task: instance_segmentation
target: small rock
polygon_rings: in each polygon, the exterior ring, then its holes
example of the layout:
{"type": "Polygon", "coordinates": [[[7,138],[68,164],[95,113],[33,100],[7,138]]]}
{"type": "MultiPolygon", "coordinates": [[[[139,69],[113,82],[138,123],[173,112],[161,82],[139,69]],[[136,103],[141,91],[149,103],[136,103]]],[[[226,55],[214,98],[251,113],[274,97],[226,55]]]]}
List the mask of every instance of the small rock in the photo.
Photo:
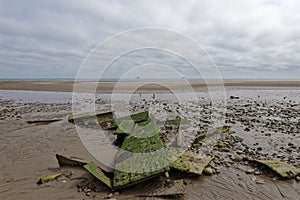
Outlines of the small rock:
{"type": "Polygon", "coordinates": [[[92,193],[88,192],[87,191],[86,196],[91,196],[91,194],[92,193]]]}
{"type": "Polygon", "coordinates": [[[250,169],[245,172],[248,174],[253,174],[257,171],[254,169],[250,169]]]}
{"type": "Polygon", "coordinates": [[[114,194],[114,196],[119,195],[121,194],[118,192],[114,192],[113,196],[114,194]]]}
{"type": "Polygon", "coordinates": [[[204,174],[209,176],[213,175],[213,169],[209,167],[207,167],[206,169],[205,167],[204,174]]]}
{"type": "Polygon", "coordinates": [[[255,180],[256,184],[262,184],[266,183],[262,180],[256,180],[256,182],[255,180]]]}
{"type": "Polygon", "coordinates": [[[258,147],[257,149],[258,151],[262,151],[262,147],[258,147]]]}
{"type": "Polygon", "coordinates": [[[230,167],[233,165],[229,163],[226,163],[225,166],[229,168],[230,167]]]}
{"type": "Polygon", "coordinates": [[[112,200],[113,196],[113,195],[114,194],[111,193],[107,194],[107,195],[102,198],[104,199],[111,199],[112,200]]]}
{"type": "Polygon", "coordinates": [[[296,181],[300,181],[300,176],[296,176],[295,179],[296,181]]]}
{"type": "Polygon", "coordinates": [[[292,143],[288,143],[288,146],[294,146],[294,144],[292,143]]]}
{"type": "Polygon", "coordinates": [[[261,175],[263,173],[259,171],[256,171],[255,170],[254,175],[261,175]]]}
{"type": "Polygon", "coordinates": [[[192,182],[192,180],[188,179],[184,179],[184,184],[187,185],[191,184],[192,182]]]}
{"type": "Polygon", "coordinates": [[[244,154],[244,152],[240,150],[236,151],[236,153],[240,155],[243,154],[244,154]]]}
{"type": "Polygon", "coordinates": [[[243,160],[243,158],[239,156],[235,156],[233,160],[237,162],[239,162],[243,160]]]}
{"type": "Polygon", "coordinates": [[[244,131],[249,132],[250,131],[250,127],[249,129],[248,127],[244,129],[244,131]]]}

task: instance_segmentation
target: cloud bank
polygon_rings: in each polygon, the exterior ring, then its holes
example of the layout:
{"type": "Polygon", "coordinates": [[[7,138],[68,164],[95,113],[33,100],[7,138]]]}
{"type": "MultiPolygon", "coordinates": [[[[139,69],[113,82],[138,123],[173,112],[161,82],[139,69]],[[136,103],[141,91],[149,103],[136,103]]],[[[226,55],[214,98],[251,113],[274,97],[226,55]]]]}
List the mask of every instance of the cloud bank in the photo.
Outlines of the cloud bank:
{"type": "MultiPolygon", "coordinates": [[[[180,32],[192,38],[205,47],[212,58],[219,68],[224,78],[265,78],[288,79],[300,79],[300,0],[246,0],[242,1],[230,0],[191,1],[168,0],[164,1],[102,0],[89,0],[85,1],[75,0],[54,0],[50,1],[28,0],[21,1],[13,0],[2,0],[0,6],[0,78],[74,78],[83,60],[96,45],[109,37],[122,31],[143,27],[158,27],[171,29],[180,32]]],[[[172,65],[176,65],[179,70],[184,71],[187,66],[177,60],[173,59],[172,65]]],[[[112,70],[108,76],[119,77],[117,70],[112,70]]],[[[124,63],[118,65],[125,67],[124,63]]],[[[183,76],[189,76],[188,72],[183,76]]]]}

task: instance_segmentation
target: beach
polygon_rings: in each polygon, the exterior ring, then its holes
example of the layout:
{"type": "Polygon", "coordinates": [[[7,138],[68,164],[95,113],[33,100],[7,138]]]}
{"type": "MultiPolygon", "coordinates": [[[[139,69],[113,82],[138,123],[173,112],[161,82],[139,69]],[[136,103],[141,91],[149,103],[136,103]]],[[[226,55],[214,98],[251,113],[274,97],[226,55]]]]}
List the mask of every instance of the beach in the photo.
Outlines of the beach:
{"type": "MultiPolygon", "coordinates": [[[[207,89],[205,82],[191,82],[192,87],[199,95],[199,100],[194,102],[188,99],[178,103],[172,99],[170,93],[175,91],[181,93],[190,92],[189,87],[185,84],[178,82],[165,82],[172,90],[160,86],[156,82],[140,88],[130,102],[129,111],[133,113],[149,109],[153,115],[159,119],[163,116],[175,116],[179,114],[191,121],[192,126],[196,135],[187,136],[187,142],[206,132],[209,128],[211,111],[215,110],[222,118],[222,125],[230,126],[230,134],[218,137],[218,145],[209,154],[216,157],[210,165],[214,171],[213,176],[184,177],[186,191],[182,199],[253,199],[257,200],[278,199],[284,199],[295,200],[300,198],[300,182],[294,179],[288,180],[282,180],[277,176],[245,161],[244,157],[284,161],[300,169],[300,117],[300,81],[233,81],[221,83],[211,82],[212,86],[221,87],[224,83],[226,95],[224,101],[216,100],[216,104],[210,105],[212,100],[206,97],[207,89]],[[221,145],[229,140],[233,141],[231,146],[221,145]],[[226,111],[218,108],[225,102],[226,111]],[[252,169],[261,173],[245,173],[252,169]],[[152,93],[158,94],[153,98],[152,93]]],[[[77,185],[83,180],[94,180],[90,174],[81,169],[69,167],[60,168],[54,154],[59,154],[81,158],[88,161],[98,162],[88,151],[83,144],[74,125],[68,122],[67,117],[72,115],[72,101],[73,81],[23,81],[7,80],[0,83],[0,132],[1,150],[0,187],[1,199],[103,199],[107,194],[107,190],[101,183],[97,183],[98,191],[89,196],[77,191],[77,185]],[[41,176],[58,173],[72,174],[71,178],[60,179],[53,182],[41,185],[35,184],[41,176]],[[38,119],[62,119],[61,121],[45,124],[28,124],[27,121],[38,119]]],[[[96,112],[104,112],[110,110],[109,94],[114,91],[115,82],[102,82],[97,85],[96,112]]],[[[113,198],[118,199],[159,199],[161,198],[137,197],[139,193],[145,189],[142,183],[124,190],[120,194],[116,194],[113,198]]],[[[86,81],[80,81],[81,91],[94,92],[94,82],[86,81]]],[[[136,82],[125,82],[117,89],[125,93],[135,88],[136,82]]],[[[191,142],[191,150],[199,147],[200,143],[191,142]]],[[[122,95],[117,101],[122,106],[122,95]]]]}

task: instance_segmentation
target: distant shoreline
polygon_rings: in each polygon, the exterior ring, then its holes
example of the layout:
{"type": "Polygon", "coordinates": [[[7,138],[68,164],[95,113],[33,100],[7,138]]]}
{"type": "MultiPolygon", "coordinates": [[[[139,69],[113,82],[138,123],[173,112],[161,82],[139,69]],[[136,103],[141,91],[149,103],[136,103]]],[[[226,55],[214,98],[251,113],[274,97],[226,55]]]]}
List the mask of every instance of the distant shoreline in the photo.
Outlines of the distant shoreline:
{"type": "MultiPolygon", "coordinates": [[[[251,87],[260,88],[266,87],[289,88],[293,87],[294,88],[300,89],[300,81],[234,81],[233,80],[229,81],[220,82],[210,81],[206,83],[203,81],[189,81],[185,80],[181,81],[144,81],[140,80],[136,81],[126,81],[119,82],[113,81],[105,81],[101,82],[91,81],[80,81],[76,84],[80,86],[80,92],[95,92],[95,85],[98,83],[97,92],[101,93],[108,93],[112,92],[115,88],[116,84],[118,84],[118,91],[130,91],[138,89],[139,92],[161,92],[173,90],[186,91],[192,88],[195,90],[202,90],[202,91],[207,89],[207,85],[212,86],[223,86],[223,84],[226,88],[236,87],[240,87],[244,88],[251,87]]],[[[74,80],[0,80],[0,90],[20,90],[43,91],[73,92],[74,80]]]]}

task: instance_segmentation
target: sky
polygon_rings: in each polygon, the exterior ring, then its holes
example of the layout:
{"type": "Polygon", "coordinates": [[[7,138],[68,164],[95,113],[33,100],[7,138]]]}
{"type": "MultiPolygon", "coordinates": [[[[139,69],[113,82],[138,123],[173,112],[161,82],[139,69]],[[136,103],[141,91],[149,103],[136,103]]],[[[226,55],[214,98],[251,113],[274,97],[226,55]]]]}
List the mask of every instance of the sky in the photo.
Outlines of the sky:
{"type": "MultiPolygon", "coordinates": [[[[147,0],[143,1],[133,0],[43,0],[0,0],[0,79],[45,78],[74,78],[83,62],[94,48],[108,38],[125,31],[146,27],[154,27],[173,30],[194,40],[203,47],[216,65],[223,79],[300,79],[300,0],[188,0],[184,1],[174,0],[147,0]]],[[[193,78],[193,72],[189,64],[179,57],[153,50],[143,50],[125,55],[112,64],[112,68],[106,72],[106,78],[120,78],[127,70],[129,63],[147,64],[149,62],[159,63],[151,66],[147,77],[156,76],[155,69],[167,70],[162,65],[169,65],[182,73],[181,77],[188,78],[193,78]],[[149,59],[149,55],[155,55],[153,59],[149,59]]],[[[184,46],[179,40],[174,40],[175,44],[184,46]]],[[[151,35],[146,35],[144,40],[151,40],[151,35]]],[[[126,38],[120,44],[127,43],[126,38]]],[[[133,75],[140,78],[138,74],[133,75]]]]}

